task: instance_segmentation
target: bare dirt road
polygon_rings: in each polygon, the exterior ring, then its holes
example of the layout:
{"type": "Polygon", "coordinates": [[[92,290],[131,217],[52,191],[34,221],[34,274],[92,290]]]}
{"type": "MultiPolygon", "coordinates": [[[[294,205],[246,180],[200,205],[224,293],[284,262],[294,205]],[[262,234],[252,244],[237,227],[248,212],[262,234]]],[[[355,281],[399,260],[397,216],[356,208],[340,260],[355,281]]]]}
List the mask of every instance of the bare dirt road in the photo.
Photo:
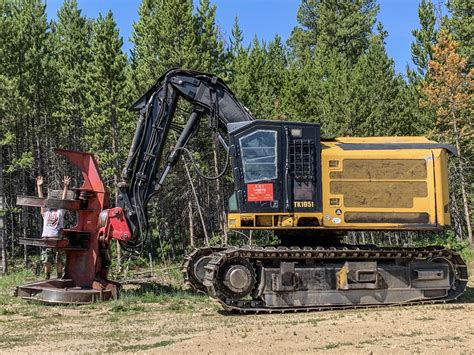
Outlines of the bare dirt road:
{"type": "MultiPolygon", "coordinates": [[[[400,353],[474,353],[474,280],[471,275],[470,287],[459,302],[451,304],[355,310],[330,311],[310,313],[260,315],[243,315],[225,312],[207,298],[167,289],[143,293],[138,297],[130,296],[117,301],[79,307],[52,307],[28,304],[4,297],[0,307],[0,353],[9,352],[33,353],[54,352],[112,352],[245,354],[264,353],[318,353],[322,352],[373,354],[400,353]]],[[[132,289],[138,286],[128,286],[132,289]]]]}

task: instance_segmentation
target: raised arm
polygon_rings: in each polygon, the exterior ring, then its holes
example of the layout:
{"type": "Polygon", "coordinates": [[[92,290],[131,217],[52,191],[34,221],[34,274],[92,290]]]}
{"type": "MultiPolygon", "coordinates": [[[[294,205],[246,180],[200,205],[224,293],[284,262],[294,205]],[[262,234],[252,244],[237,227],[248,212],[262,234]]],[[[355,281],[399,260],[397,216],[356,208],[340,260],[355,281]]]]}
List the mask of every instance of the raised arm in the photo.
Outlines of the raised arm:
{"type": "Polygon", "coordinates": [[[62,198],[63,200],[66,199],[67,195],[67,192],[70,184],[71,178],[68,176],[64,176],[63,181],[64,185],[63,189],[62,198]]]}
{"type": "MultiPolygon", "coordinates": [[[[42,176],[38,176],[36,177],[36,181],[37,193],[39,198],[44,198],[43,191],[43,185],[44,181],[42,176]]],[[[44,208],[41,208],[41,214],[45,213],[44,212],[44,208]]]]}

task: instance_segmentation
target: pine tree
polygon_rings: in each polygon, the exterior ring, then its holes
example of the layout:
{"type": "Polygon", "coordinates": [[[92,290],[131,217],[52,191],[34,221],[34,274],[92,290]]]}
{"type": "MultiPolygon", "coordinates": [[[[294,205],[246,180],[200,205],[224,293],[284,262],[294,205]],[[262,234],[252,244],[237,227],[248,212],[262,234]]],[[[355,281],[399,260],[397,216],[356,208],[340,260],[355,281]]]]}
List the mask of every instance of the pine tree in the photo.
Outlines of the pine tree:
{"type": "MultiPolygon", "coordinates": [[[[335,0],[303,0],[298,11],[298,21],[300,26],[295,27],[288,42],[292,50],[291,56],[292,62],[285,81],[283,96],[284,114],[293,119],[321,122],[322,133],[329,138],[338,135],[355,134],[368,116],[362,117],[356,106],[364,107],[373,95],[362,78],[368,70],[387,66],[388,58],[373,48],[369,54],[383,61],[377,64],[368,62],[376,58],[366,57],[364,63],[359,63],[362,57],[371,50],[373,36],[372,32],[379,6],[372,0],[359,0],[342,2],[335,0]],[[359,79],[353,78],[358,70],[359,79]],[[298,103],[292,105],[292,101],[298,103]]],[[[387,82],[394,80],[393,76],[386,70],[387,82]]]]}
{"type": "Polygon", "coordinates": [[[431,0],[422,0],[418,8],[418,15],[421,28],[419,29],[412,30],[412,34],[416,40],[411,45],[412,60],[416,67],[416,73],[421,76],[425,75],[428,68],[428,61],[432,58],[433,48],[436,41],[437,32],[436,27],[436,23],[435,6],[431,0]]]}
{"type": "Polygon", "coordinates": [[[243,47],[243,41],[244,37],[239,25],[237,16],[235,17],[230,39],[229,57],[230,65],[230,74],[229,83],[230,85],[241,101],[247,104],[245,101],[244,95],[250,90],[249,85],[249,79],[246,72],[248,65],[249,57],[249,49],[243,47]]]}
{"type": "MultiPolygon", "coordinates": [[[[5,204],[10,207],[7,212],[10,240],[13,256],[15,249],[14,237],[20,232],[23,238],[37,231],[28,212],[13,208],[16,195],[27,194],[31,190],[31,169],[36,166],[36,171],[43,172],[48,168],[48,141],[54,131],[50,116],[54,105],[55,77],[50,56],[51,46],[44,2],[40,1],[22,0],[13,2],[2,2],[1,31],[3,41],[0,51],[1,57],[0,81],[3,87],[0,91],[2,95],[1,103],[2,123],[0,130],[0,147],[2,155],[3,183],[3,191],[5,195],[5,204]]],[[[27,255],[25,246],[24,260],[26,265],[27,255]]]]}
{"type": "Polygon", "coordinates": [[[468,60],[468,68],[472,68],[474,61],[474,2],[471,0],[448,0],[447,5],[448,8],[451,13],[451,17],[447,20],[447,24],[451,30],[459,44],[460,53],[468,60]]]}
{"type": "Polygon", "coordinates": [[[315,96],[320,91],[316,88],[321,84],[316,76],[315,69],[316,62],[308,61],[290,61],[284,75],[281,94],[282,100],[282,104],[283,118],[295,121],[318,122],[318,110],[315,106],[315,96]]]}
{"type": "Polygon", "coordinates": [[[351,105],[353,109],[346,134],[357,136],[359,135],[368,136],[382,136],[393,135],[396,131],[397,122],[405,118],[400,116],[399,107],[397,100],[401,86],[401,78],[397,78],[395,74],[394,61],[387,56],[385,48],[384,41],[386,34],[379,23],[378,34],[373,36],[367,52],[361,56],[357,64],[354,68],[351,80],[353,89],[353,99],[351,105]]]}
{"type": "Polygon", "coordinates": [[[245,50],[241,47],[237,51],[232,64],[233,68],[234,78],[231,85],[237,94],[239,98],[253,113],[257,118],[271,119],[275,119],[282,116],[282,111],[281,107],[282,103],[281,93],[285,76],[285,72],[287,64],[286,53],[281,40],[281,36],[276,35],[274,39],[267,45],[265,42],[260,42],[256,36],[251,45],[245,50]]]}
{"type": "Polygon", "coordinates": [[[290,38],[289,43],[296,55],[303,59],[307,56],[308,52],[314,54],[316,48],[324,53],[335,51],[342,54],[348,59],[350,63],[355,64],[360,56],[368,46],[372,28],[376,21],[376,17],[379,7],[374,0],[354,0],[350,1],[328,0],[303,0],[298,10],[297,19],[300,26],[294,28],[290,38]]]}
{"type": "Polygon", "coordinates": [[[402,108],[407,118],[404,122],[400,122],[397,132],[401,134],[417,135],[425,135],[432,129],[435,118],[432,112],[421,107],[418,104],[422,95],[419,90],[428,70],[428,64],[432,57],[438,31],[437,27],[436,18],[435,6],[431,0],[422,0],[418,8],[418,15],[421,28],[411,31],[415,41],[411,43],[411,52],[412,60],[416,68],[413,70],[407,67],[407,72],[408,84],[402,89],[401,98],[402,108]]]}
{"type": "MultiPolygon", "coordinates": [[[[14,55],[12,43],[8,40],[4,45],[0,46],[0,243],[1,275],[8,273],[8,255],[7,250],[9,241],[8,234],[8,227],[9,223],[12,218],[12,213],[8,209],[8,185],[7,180],[8,176],[4,173],[5,167],[9,165],[12,159],[11,152],[15,142],[15,117],[18,112],[17,104],[19,100],[18,84],[13,74],[15,70],[11,57],[14,55]]],[[[13,3],[3,2],[0,8],[1,12],[0,21],[0,38],[6,39],[13,37],[14,26],[12,22],[13,3]]]]}
{"type": "Polygon", "coordinates": [[[216,24],[215,19],[216,5],[211,5],[209,0],[200,0],[199,6],[197,9],[195,18],[196,20],[196,28],[197,48],[199,55],[199,59],[197,67],[200,70],[218,75],[224,74],[226,70],[226,57],[224,49],[224,43],[220,36],[219,30],[216,24]]]}
{"type": "Polygon", "coordinates": [[[244,36],[242,31],[240,28],[238,21],[238,16],[234,17],[234,21],[231,33],[231,37],[229,39],[230,46],[229,47],[229,51],[232,57],[235,58],[243,48],[243,44],[244,36]]]}
{"type": "Polygon", "coordinates": [[[84,150],[82,138],[84,134],[83,124],[89,104],[86,95],[88,88],[86,79],[91,59],[90,43],[91,29],[90,21],[84,17],[78,7],[76,0],[66,0],[57,15],[58,19],[53,25],[54,55],[58,74],[59,90],[59,104],[54,115],[56,120],[61,123],[61,132],[58,132],[58,145],[64,148],[79,150],[84,150]]]}
{"type": "Polygon", "coordinates": [[[396,80],[398,83],[399,90],[397,95],[396,102],[398,113],[395,118],[390,135],[411,136],[423,136],[428,134],[432,128],[434,119],[432,113],[419,105],[420,97],[419,88],[417,84],[411,81],[404,80],[401,76],[397,76],[396,80]]]}
{"type": "Polygon", "coordinates": [[[353,100],[355,88],[352,81],[353,74],[350,63],[345,56],[334,50],[321,57],[310,65],[310,76],[304,76],[304,80],[308,81],[308,77],[312,79],[308,82],[309,88],[308,94],[305,98],[305,104],[312,109],[308,117],[313,117],[312,121],[321,123],[321,131],[323,135],[328,138],[351,134],[351,121],[354,116],[354,104],[353,100]]]}
{"type": "Polygon", "coordinates": [[[192,69],[198,67],[197,39],[195,33],[195,20],[193,16],[193,4],[191,0],[143,0],[139,9],[139,20],[133,24],[133,32],[130,40],[134,43],[132,59],[137,93],[142,93],[151,85],[167,70],[173,67],[184,67],[192,69]]]}
{"type": "Polygon", "coordinates": [[[265,117],[272,119],[281,119],[285,117],[282,111],[282,90],[285,78],[285,74],[287,67],[287,62],[286,51],[284,47],[280,36],[276,35],[272,41],[268,44],[266,53],[265,68],[265,77],[262,83],[263,87],[260,89],[263,91],[262,95],[265,99],[263,106],[265,107],[264,112],[265,117]]]}
{"type": "Polygon", "coordinates": [[[423,83],[422,91],[424,95],[423,104],[436,112],[436,120],[434,134],[438,139],[455,145],[458,152],[457,167],[461,192],[465,223],[469,243],[474,246],[471,222],[470,189],[472,178],[466,166],[465,160],[473,156],[474,120],[474,112],[473,108],[474,100],[473,90],[474,86],[474,68],[467,70],[467,60],[458,54],[459,45],[447,30],[443,29],[440,33],[434,48],[433,58],[429,63],[428,79],[423,83]]]}
{"type": "Polygon", "coordinates": [[[248,49],[248,57],[244,64],[246,65],[241,68],[239,81],[236,80],[233,87],[240,99],[253,113],[258,118],[264,118],[264,113],[261,104],[261,92],[259,89],[263,83],[262,82],[264,75],[264,69],[266,52],[265,43],[260,43],[257,37],[254,37],[252,44],[248,49]]]}
{"type": "Polygon", "coordinates": [[[94,23],[91,44],[92,61],[90,65],[89,74],[87,78],[89,111],[84,121],[85,135],[88,150],[96,152],[98,156],[103,177],[107,181],[113,180],[113,187],[118,185],[121,168],[121,164],[125,161],[128,147],[130,143],[135,121],[126,110],[132,100],[126,92],[126,75],[127,59],[122,50],[123,40],[119,35],[119,31],[114,20],[112,12],[110,10],[104,18],[100,13],[94,23]]]}

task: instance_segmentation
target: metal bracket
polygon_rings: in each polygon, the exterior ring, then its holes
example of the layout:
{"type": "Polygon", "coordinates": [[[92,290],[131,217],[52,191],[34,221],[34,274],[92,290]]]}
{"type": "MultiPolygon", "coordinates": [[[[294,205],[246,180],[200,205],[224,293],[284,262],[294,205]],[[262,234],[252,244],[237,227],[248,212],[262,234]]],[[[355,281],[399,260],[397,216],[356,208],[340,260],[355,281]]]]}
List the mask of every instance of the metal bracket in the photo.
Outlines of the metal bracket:
{"type": "Polygon", "coordinates": [[[338,289],[343,290],[366,289],[375,289],[379,288],[379,275],[376,261],[372,262],[348,262],[347,260],[337,274],[337,285],[338,289]]]}
{"type": "Polygon", "coordinates": [[[280,266],[280,270],[278,274],[272,274],[272,291],[293,291],[298,289],[299,284],[298,275],[295,271],[295,266],[296,262],[281,262],[280,266]]]}

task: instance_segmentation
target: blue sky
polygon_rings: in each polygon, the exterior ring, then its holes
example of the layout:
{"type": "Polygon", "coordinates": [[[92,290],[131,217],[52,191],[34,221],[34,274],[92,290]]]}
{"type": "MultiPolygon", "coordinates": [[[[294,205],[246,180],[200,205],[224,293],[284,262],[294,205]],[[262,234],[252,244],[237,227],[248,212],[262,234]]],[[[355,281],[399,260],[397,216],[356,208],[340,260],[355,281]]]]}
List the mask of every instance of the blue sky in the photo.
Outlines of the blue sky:
{"type": "MultiPolygon", "coordinates": [[[[268,41],[272,39],[276,34],[280,34],[284,40],[288,38],[293,27],[297,24],[296,15],[300,0],[211,0],[217,7],[217,22],[220,29],[225,38],[229,38],[235,15],[239,18],[239,22],[244,34],[244,42],[248,43],[256,36],[261,39],[268,41]]],[[[398,72],[404,73],[407,64],[411,64],[410,47],[413,38],[411,34],[412,29],[419,27],[417,14],[418,0],[379,0],[380,8],[378,20],[382,22],[389,35],[386,40],[388,53],[395,61],[396,68],[398,72]]],[[[132,46],[129,41],[133,22],[138,20],[138,10],[141,0],[78,0],[79,6],[87,17],[96,17],[99,12],[105,13],[111,8],[124,40],[124,50],[128,52],[132,46]]],[[[47,10],[50,18],[54,18],[63,1],[59,0],[47,0],[47,10]]]]}

